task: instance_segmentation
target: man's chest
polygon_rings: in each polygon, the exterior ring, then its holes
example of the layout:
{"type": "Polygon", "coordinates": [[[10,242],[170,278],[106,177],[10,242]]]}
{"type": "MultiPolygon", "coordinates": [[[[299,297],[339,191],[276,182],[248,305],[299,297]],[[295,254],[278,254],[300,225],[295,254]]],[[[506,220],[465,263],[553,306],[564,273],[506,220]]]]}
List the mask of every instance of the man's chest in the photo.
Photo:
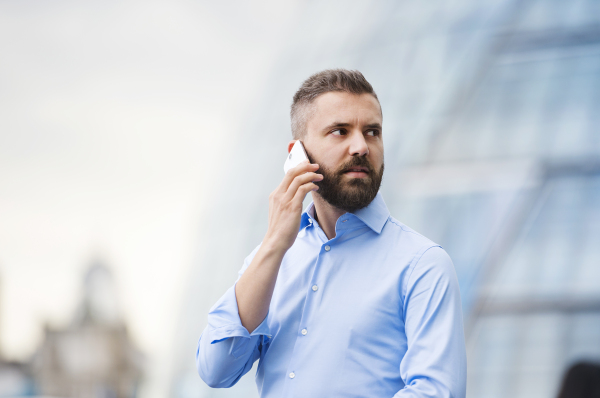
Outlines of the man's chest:
{"type": "Polygon", "coordinates": [[[353,239],[329,242],[304,241],[294,247],[285,258],[280,269],[269,312],[269,327],[276,341],[278,334],[281,339],[289,342],[297,336],[316,336],[322,341],[333,340],[329,343],[344,350],[349,344],[370,344],[386,345],[393,341],[396,347],[404,334],[403,325],[403,309],[401,289],[406,267],[403,259],[396,256],[379,240],[364,235],[353,239]]]}

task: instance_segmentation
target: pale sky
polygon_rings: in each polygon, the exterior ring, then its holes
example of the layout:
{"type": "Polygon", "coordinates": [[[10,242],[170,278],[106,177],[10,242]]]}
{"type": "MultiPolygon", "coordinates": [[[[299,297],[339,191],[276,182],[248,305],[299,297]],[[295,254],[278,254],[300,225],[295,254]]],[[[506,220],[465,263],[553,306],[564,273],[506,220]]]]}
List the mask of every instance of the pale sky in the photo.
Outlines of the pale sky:
{"type": "MultiPolygon", "coordinates": [[[[115,277],[120,303],[133,339],[153,364],[161,362],[169,353],[181,293],[188,268],[192,264],[202,208],[228,147],[236,137],[251,104],[284,42],[298,6],[295,2],[264,1],[249,8],[246,2],[139,1],[47,2],[14,0],[0,2],[0,209],[0,346],[3,357],[25,361],[41,341],[44,322],[59,328],[69,321],[78,302],[83,273],[95,255],[103,258],[115,277]]],[[[158,364],[150,369],[152,396],[160,396],[167,383],[158,364]]]]}

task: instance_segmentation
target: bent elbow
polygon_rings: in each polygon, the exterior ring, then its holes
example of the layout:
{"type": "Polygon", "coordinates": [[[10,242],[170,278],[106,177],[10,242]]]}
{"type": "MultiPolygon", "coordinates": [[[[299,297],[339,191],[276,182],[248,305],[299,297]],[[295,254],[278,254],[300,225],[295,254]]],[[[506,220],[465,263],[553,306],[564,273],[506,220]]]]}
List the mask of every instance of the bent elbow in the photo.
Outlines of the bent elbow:
{"type": "Polygon", "coordinates": [[[226,373],[224,368],[220,370],[218,366],[211,366],[209,362],[204,358],[200,343],[199,342],[196,354],[196,365],[197,371],[201,379],[211,388],[227,388],[236,383],[231,383],[231,378],[226,373]]]}
{"type": "Polygon", "coordinates": [[[231,380],[231,377],[227,377],[227,375],[222,374],[217,371],[210,371],[199,366],[198,368],[198,372],[201,378],[209,387],[214,388],[227,388],[232,387],[235,383],[235,378],[233,383],[231,380]]]}
{"type": "Polygon", "coordinates": [[[210,374],[204,374],[201,372],[199,372],[201,378],[209,387],[214,388],[225,388],[229,387],[228,385],[224,385],[224,384],[221,379],[210,374]]]}

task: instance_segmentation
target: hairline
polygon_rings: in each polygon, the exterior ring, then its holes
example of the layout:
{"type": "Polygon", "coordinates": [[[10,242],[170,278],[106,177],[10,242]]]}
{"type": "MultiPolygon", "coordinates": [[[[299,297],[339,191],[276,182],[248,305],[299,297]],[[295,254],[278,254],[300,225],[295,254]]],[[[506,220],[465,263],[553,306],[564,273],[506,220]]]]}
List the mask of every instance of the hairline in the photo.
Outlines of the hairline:
{"type": "Polygon", "coordinates": [[[376,94],[367,92],[359,93],[354,93],[348,90],[340,89],[335,90],[331,90],[320,93],[312,98],[308,100],[297,103],[292,116],[292,133],[293,139],[298,140],[305,138],[308,127],[308,121],[313,117],[316,110],[316,100],[323,95],[330,93],[346,93],[357,96],[365,95],[370,95],[378,102],[381,117],[383,118],[381,104],[376,94]],[[295,130],[297,131],[298,124],[302,124],[300,133],[296,135],[295,130]],[[300,117],[303,121],[296,120],[300,117]]]}

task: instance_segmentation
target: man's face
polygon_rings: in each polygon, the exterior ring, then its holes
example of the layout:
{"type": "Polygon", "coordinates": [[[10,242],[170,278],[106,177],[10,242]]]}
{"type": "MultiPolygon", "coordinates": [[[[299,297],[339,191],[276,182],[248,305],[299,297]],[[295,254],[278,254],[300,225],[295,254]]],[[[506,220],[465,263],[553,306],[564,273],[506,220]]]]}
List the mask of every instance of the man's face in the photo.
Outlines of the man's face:
{"type": "Polygon", "coordinates": [[[359,95],[343,92],[331,92],[320,95],[312,104],[314,111],[307,123],[307,130],[303,142],[311,163],[318,163],[320,167],[318,172],[324,175],[323,180],[315,183],[320,187],[315,193],[336,208],[349,212],[353,212],[368,205],[375,197],[380,187],[384,168],[382,133],[382,118],[379,102],[370,94],[359,95]]]}

